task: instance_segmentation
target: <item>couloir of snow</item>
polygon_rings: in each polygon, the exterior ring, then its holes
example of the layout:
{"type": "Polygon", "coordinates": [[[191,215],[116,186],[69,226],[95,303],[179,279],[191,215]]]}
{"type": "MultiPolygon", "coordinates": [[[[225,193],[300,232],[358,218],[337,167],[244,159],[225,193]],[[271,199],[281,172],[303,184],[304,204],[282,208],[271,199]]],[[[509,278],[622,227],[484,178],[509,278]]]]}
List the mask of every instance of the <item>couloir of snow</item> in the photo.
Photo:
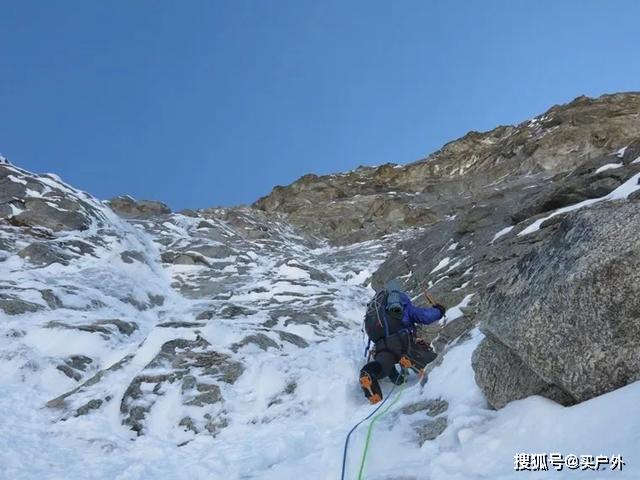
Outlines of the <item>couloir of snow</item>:
{"type": "MultiPolygon", "coordinates": [[[[364,343],[360,327],[365,304],[373,292],[366,282],[383,259],[388,248],[382,241],[337,248],[307,244],[294,232],[285,228],[278,230],[283,245],[271,250],[257,240],[242,243],[244,250],[219,261],[218,276],[225,279],[238,274],[233,264],[239,254],[247,257],[247,273],[238,277],[243,283],[230,293],[238,305],[255,308],[255,314],[213,319],[198,331],[211,345],[245,363],[245,370],[236,382],[223,388],[223,404],[211,408],[225,410],[228,423],[215,437],[205,433],[196,434],[177,425],[181,418],[195,409],[182,403],[178,386],[168,386],[149,412],[144,435],[138,437],[123,423],[117,400],[87,415],[60,420],[60,413],[44,406],[47,401],[79,385],[54,367],[60,358],[73,354],[90,356],[96,363],[83,379],[131,354],[130,363],[102,380],[100,388],[120,398],[133,377],[155,357],[164,342],[177,338],[195,339],[194,328],[158,328],[161,319],[190,320],[204,300],[184,297],[171,284],[177,280],[194,287],[207,268],[201,265],[162,265],[159,260],[160,237],[178,244],[197,230],[199,221],[177,215],[157,235],[121,220],[96,202],[110,223],[110,234],[94,256],[83,257],[64,267],[58,264],[33,269],[15,255],[0,263],[0,279],[14,283],[22,299],[43,302],[36,292],[49,287],[63,300],[63,308],[0,318],[0,479],[102,479],[131,480],[154,479],[339,479],[345,437],[351,426],[371,412],[356,382],[363,359],[364,343]],[[235,354],[229,348],[265,321],[263,311],[270,300],[304,310],[306,300],[336,308],[335,326],[278,322],[277,327],[301,337],[310,344],[306,349],[285,343],[278,349],[247,345],[235,354]],[[116,318],[135,321],[139,328],[130,337],[102,337],[96,333],[45,327],[51,320],[77,324],[101,318],[116,318]],[[163,295],[165,304],[140,311],[122,298],[144,302],[150,294],[163,295]],[[144,262],[121,262],[121,252],[142,251],[144,262]],[[307,265],[327,274],[322,280],[310,280],[307,265]],[[103,303],[90,311],[83,308],[96,299],[103,303]]],[[[365,479],[421,479],[428,480],[546,478],[640,479],[640,443],[640,381],[573,407],[563,407],[538,396],[514,402],[499,411],[490,410],[474,379],[470,356],[483,335],[475,329],[468,339],[448,347],[442,365],[433,369],[424,388],[412,376],[396,405],[376,425],[365,469],[365,479]],[[514,472],[514,455],[519,452],[606,455],[621,454],[627,463],[621,471],[514,472]],[[415,427],[429,418],[422,412],[404,416],[401,408],[422,400],[439,398],[448,401],[447,427],[439,437],[420,446],[415,427]]],[[[366,434],[367,422],[354,433],[348,450],[346,479],[356,478],[366,434]]],[[[456,318],[471,298],[469,294],[462,303],[449,309],[449,319],[456,318]]],[[[626,194],[637,187],[628,182],[614,196],[626,194]]],[[[218,222],[219,229],[236,238],[229,224],[218,222]]],[[[95,232],[74,232],[67,235],[81,239],[95,232]]],[[[387,394],[392,386],[385,381],[382,387],[387,394]]],[[[440,270],[451,261],[441,261],[440,270]]]]}
{"type": "MultiPolygon", "coordinates": [[[[52,367],[26,373],[8,358],[0,364],[3,381],[0,402],[4,420],[0,435],[0,477],[9,479],[84,478],[117,479],[250,479],[339,478],[344,438],[349,428],[373,409],[365,403],[356,383],[357,372],[362,363],[362,341],[359,326],[362,308],[370,293],[368,288],[345,281],[346,298],[338,298],[342,318],[349,326],[303,350],[292,346],[288,353],[255,350],[244,374],[226,395],[231,422],[217,437],[198,435],[183,447],[176,444],[188,437],[174,427],[184,410],[175,392],[167,392],[153,411],[148,434],[134,440],[130,432],[120,424],[117,407],[54,424],[52,412],[42,407],[45,401],[69,387],[69,382],[52,367]],[[280,397],[280,403],[271,404],[292,378],[298,383],[294,394],[280,397]]],[[[640,419],[637,413],[640,382],[567,409],[538,396],[512,403],[498,412],[490,410],[474,380],[469,358],[483,335],[476,330],[468,341],[449,349],[441,366],[434,369],[423,389],[413,377],[396,406],[376,426],[364,478],[469,479],[506,479],[526,477],[527,473],[513,471],[513,455],[519,452],[552,452],[583,454],[622,454],[628,463],[621,472],[590,473],[591,478],[637,478],[638,470],[632,459],[640,458],[640,419]],[[426,398],[441,398],[449,402],[448,427],[440,437],[419,447],[413,425],[423,419],[424,411],[409,416],[400,414],[402,407],[426,398]]],[[[157,352],[163,341],[177,335],[173,330],[150,336],[135,352],[139,369],[157,352]]],[[[355,478],[366,434],[366,423],[354,434],[349,451],[347,478],[355,478]]],[[[40,338],[34,344],[46,353],[76,341],[85,349],[100,349],[78,332],[65,340],[40,338]]],[[[213,324],[203,332],[211,341],[227,343],[236,339],[238,333],[232,324],[213,324]]],[[[557,478],[566,478],[566,470],[557,478]]]]}
{"type": "MultiPolygon", "coordinates": [[[[293,362],[274,355],[264,355],[251,366],[236,385],[236,396],[231,399],[232,423],[215,438],[202,434],[183,447],[176,446],[172,424],[181,407],[169,393],[155,411],[150,434],[133,441],[109,412],[69,424],[52,425],[39,395],[28,395],[24,385],[15,379],[6,384],[1,396],[4,423],[0,438],[0,462],[3,466],[3,478],[206,479],[338,478],[344,440],[348,428],[373,408],[364,403],[353,379],[360,365],[361,344],[357,332],[344,332],[323,343],[316,344],[293,362]],[[286,375],[295,375],[299,382],[297,393],[270,411],[269,399],[283,388],[286,375]]],[[[423,390],[414,380],[407,386],[398,404],[376,426],[364,478],[469,479],[506,479],[527,477],[527,473],[513,471],[513,455],[520,452],[622,455],[628,463],[621,471],[588,472],[592,478],[637,478],[638,468],[633,462],[640,453],[640,421],[637,414],[640,382],[567,409],[538,396],[514,402],[498,412],[489,410],[473,378],[469,357],[482,336],[476,331],[471,339],[449,351],[442,365],[434,370],[423,390]],[[425,398],[443,398],[449,402],[449,425],[441,436],[418,447],[412,425],[424,414],[400,415],[403,406],[425,398]]],[[[347,478],[356,478],[367,424],[354,434],[349,452],[347,478]]],[[[534,478],[565,478],[573,472],[559,472],[531,474],[534,478]]],[[[10,366],[3,365],[3,379],[12,374],[10,366]]]]}

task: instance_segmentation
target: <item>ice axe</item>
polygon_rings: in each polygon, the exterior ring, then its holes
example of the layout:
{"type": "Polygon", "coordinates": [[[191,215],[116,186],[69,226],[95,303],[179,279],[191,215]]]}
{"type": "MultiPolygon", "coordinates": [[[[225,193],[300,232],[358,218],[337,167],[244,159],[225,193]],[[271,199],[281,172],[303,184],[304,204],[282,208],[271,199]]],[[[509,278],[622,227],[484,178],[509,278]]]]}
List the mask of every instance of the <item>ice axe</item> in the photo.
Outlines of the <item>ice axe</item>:
{"type": "MultiPolygon", "coordinates": [[[[438,303],[422,284],[418,282],[418,281],[406,257],[402,256],[404,262],[406,266],[410,276],[413,280],[417,288],[421,291],[425,298],[432,306],[438,303]]],[[[423,388],[427,380],[426,371],[426,365],[419,373],[419,383],[423,388]]],[[[444,327],[447,323],[446,309],[442,318],[443,322],[442,327],[444,327]]]]}
{"type": "MultiPolygon", "coordinates": [[[[409,272],[409,275],[413,280],[417,287],[422,293],[425,298],[432,306],[438,304],[438,303],[422,284],[418,282],[418,281],[406,257],[402,256],[403,260],[409,272]]],[[[442,317],[446,319],[446,314],[442,317]]]]}

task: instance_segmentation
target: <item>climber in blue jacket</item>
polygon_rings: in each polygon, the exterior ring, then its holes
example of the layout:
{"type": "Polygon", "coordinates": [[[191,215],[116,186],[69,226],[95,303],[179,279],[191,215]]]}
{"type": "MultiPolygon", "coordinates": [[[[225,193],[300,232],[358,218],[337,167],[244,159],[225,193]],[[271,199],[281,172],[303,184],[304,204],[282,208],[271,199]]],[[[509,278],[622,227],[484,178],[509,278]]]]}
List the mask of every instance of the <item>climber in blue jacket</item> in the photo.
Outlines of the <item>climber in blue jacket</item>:
{"type": "Polygon", "coordinates": [[[364,322],[365,330],[373,347],[371,355],[373,359],[360,370],[360,385],[365,395],[372,404],[382,400],[382,392],[378,381],[388,376],[396,385],[405,382],[404,376],[398,373],[396,366],[397,362],[404,368],[421,373],[426,366],[438,356],[431,348],[429,344],[416,337],[416,324],[428,325],[441,319],[445,314],[446,308],[439,304],[424,308],[414,306],[406,293],[398,290],[384,289],[376,294],[367,306],[364,322]]]}
{"type": "Polygon", "coordinates": [[[424,308],[414,306],[406,293],[402,292],[398,292],[401,306],[403,312],[402,319],[402,323],[414,333],[415,333],[416,328],[415,324],[420,324],[427,325],[438,321],[443,317],[445,310],[443,306],[439,305],[435,305],[431,307],[424,308]]]}

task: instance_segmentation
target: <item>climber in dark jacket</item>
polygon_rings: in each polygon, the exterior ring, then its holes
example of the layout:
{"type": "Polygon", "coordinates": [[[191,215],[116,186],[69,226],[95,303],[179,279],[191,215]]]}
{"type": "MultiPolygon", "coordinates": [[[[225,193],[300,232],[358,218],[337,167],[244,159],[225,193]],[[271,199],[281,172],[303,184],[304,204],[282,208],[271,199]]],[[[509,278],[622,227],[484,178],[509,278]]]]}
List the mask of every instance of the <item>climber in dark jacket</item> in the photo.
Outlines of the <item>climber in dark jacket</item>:
{"type": "Polygon", "coordinates": [[[416,338],[416,324],[428,325],[439,320],[444,316],[446,309],[438,304],[425,308],[415,307],[405,293],[398,290],[381,290],[368,304],[364,323],[366,332],[374,347],[372,352],[373,360],[365,365],[360,372],[360,385],[365,395],[372,404],[382,400],[382,392],[378,381],[386,377],[396,384],[404,383],[404,378],[396,369],[397,362],[404,368],[408,368],[421,373],[426,366],[438,356],[425,341],[416,338]]]}

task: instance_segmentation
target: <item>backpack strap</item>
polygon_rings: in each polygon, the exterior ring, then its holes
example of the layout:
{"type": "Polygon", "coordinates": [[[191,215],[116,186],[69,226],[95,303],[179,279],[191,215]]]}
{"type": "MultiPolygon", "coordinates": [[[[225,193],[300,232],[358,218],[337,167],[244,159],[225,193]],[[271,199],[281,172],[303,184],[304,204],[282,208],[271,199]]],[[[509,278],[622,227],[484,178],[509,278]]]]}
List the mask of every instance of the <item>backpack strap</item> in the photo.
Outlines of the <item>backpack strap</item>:
{"type": "Polygon", "coordinates": [[[389,336],[389,329],[388,322],[386,314],[386,294],[385,296],[384,303],[385,304],[381,305],[378,300],[378,295],[375,299],[376,305],[376,314],[379,324],[384,326],[385,338],[389,336]],[[380,317],[380,311],[382,307],[382,320],[380,317]]]}
{"type": "Polygon", "coordinates": [[[366,359],[369,355],[370,349],[372,342],[370,338],[369,337],[367,345],[364,352],[364,356],[366,359]]]}

